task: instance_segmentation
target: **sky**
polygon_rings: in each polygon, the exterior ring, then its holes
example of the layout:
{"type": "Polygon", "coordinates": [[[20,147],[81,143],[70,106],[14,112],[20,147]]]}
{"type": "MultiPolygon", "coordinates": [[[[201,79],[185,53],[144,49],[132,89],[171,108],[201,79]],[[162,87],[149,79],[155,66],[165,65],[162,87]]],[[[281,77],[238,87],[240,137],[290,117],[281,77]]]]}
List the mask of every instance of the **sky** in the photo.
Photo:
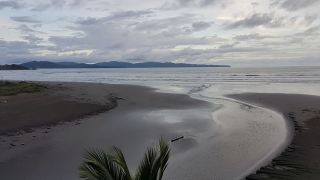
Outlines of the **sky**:
{"type": "Polygon", "coordinates": [[[320,65],[320,20],[319,16],[320,0],[163,0],[5,0],[0,0],[0,64],[13,63],[19,63],[32,60],[69,61],[88,63],[111,61],[144,62],[148,61],[165,62],[207,64],[227,64],[235,66],[257,66],[320,65]]]}

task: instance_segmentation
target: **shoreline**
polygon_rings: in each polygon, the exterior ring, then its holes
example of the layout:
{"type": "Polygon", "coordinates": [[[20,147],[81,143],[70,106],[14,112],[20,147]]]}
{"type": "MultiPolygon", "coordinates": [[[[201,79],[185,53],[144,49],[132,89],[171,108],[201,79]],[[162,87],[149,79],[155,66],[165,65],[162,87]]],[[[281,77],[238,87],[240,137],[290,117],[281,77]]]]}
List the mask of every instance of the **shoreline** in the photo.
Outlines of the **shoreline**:
{"type": "Polygon", "coordinates": [[[265,107],[276,111],[280,113],[292,124],[293,136],[290,144],[280,155],[275,158],[267,165],[261,168],[245,178],[249,180],[274,179],[284,179],[293,180],[306,179],[315,180],[320,178],[320,160],[319,156],[320,150],[320,144],[318,140],[320,136],[320,97],[318,96],[293,94],[251,93],[246,93],[242,94],[234,94],[226,96],[234,99],[265,107]]]}

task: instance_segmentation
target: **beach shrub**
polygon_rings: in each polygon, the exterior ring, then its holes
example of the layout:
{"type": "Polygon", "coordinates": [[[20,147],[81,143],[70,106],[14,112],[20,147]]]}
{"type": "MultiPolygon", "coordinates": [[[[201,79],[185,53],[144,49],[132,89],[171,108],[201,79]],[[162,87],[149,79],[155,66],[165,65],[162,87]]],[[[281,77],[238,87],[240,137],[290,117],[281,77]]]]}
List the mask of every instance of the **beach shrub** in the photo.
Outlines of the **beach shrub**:
{"type": "Polygon", "coordinates": [[[158,145],[153,147],[149,147],[145,153],[143,160],[140,163],[136,171],[135,175],[131,175],[124,156],[121,150],[117,147],[113,147],[111,152],[107,153],[101,150],[91,150],[87,151],[84,155],[84,160],[80,167],[80,178],[87,180],[161,180],[163,176],[164,172],[167,167],[170,153],[170,149],[168,143],[161,139],[160,139],[158,145]]]}
{"type": "Polygon", "coordinates": [[[48,88],[47,87],[43,85],[23,81],[19,82],[1,81],[0,84],[0,96],[7,96],[16,95],[22,93],[28,93],[39,92],[44,90],[48,88]]]}

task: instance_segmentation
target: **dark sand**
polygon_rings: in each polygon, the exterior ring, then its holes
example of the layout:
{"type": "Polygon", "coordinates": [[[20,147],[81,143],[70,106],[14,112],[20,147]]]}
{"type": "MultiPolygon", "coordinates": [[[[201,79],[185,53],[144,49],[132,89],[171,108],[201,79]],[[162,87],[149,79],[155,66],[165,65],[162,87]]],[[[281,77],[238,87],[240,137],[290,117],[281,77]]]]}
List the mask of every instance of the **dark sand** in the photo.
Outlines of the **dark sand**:
{"type": "Polygon", "coordinates": [[[294,136],[290,146],[278,157],[273,160],[269,165],[262,168],[255,173],[246,178],[252,180],[269,179],[301,180],[305,179],[312,180],[320,180],[320,97],[316,96],[292,94],[270,94],[250,93],[248,94],[230,95],[229,97],[254,104],[272,109],[281,113],[291,122],[293,123],[294,131],[294,136]]]}
{"type": "Polygon", "coordinates": [[[200,106],[207,103],[201,101],[192,99],[185,95],[177,95],[162,93],[155,93],[152,88],[142,87],[143,86],[120,85],[89,83],[65,83],[41,82],[49,88],[45,92],[27,93],[11,96],[0,96],[0,135],[8,135],[32,131],[33,128],[50,126],[67,121],[71,121],[79,119],[89,115],[92,115],[106,111],[116,107],[118,100],[127,100],[134,99],[130,104],[130,108],[134,109],[136,104],[141,108],[149,109],[168,108],[178,109],[193,106],[200,106]],[[158,103],[154,103],[151,107],[150,102],[160,102],[158,103]]]}
{"type": "Polygon", "coordinates": [[[71,121],[87,115],[90,115],[108,110],[116,106],[115,98],[107,92],[103,95],[101,102],[95,101],[92,96],[82,89],[72,86],[66,86],[66,85],[50,83],[47,90],[43,92],[21,94],[13,96],[0,96],[0,134],[10,134],[21,133],[30,131],[34,128],[41,126],[47,126],[66,121],[71,121]],[[73,94],[78,94],[77,96],[73,96],[73,94]]]}
{"type": "MultiPolygon", "coordinates": [[[[173,150],[173,154],[177,151],[186,151],[198,144],[193,135],[195,136],[212,128],[211,109],[211,104],[199,100],[193,99],[186,95],[181,95],[161,93],[156,93],[153,89],[139,86],[78,83],[63,83],[59,85],[56,83],[49,83],[53,88],[51,93],[47,95],[57,97],[64,96],[58,100],[71,99],[78,103],[87,103],[86,106],[99,107],[105,108],[105,104],[109,102],[109,97],[118,97],[118,107],[105,113],[100,113],[94,116],[88,116],[80,120],[70,121],[47,128],[36,128],[32,132],[10,136],[0,136],[0,171],[1,179],[10,180],[54,180],[59,179],[74,180],[78,179],[78,167],[81,161],[82,153],[88,148],[101,148],[107,150],[114,145],[118,146],[123,149],[130,167],[135,168],[137,163],[142,157],[146,147],[155,142],[161,137],[163,137],[168,140],[182,135],[186,136],[186,140],[178,143],[173,150]],[[163,113],[166,114],[165,120],[169,122],[163,122],[163,113]]],[[[54,100],[51,101],[55,102],[55,106],[44,106],[50,109],[43,109],[43,111],[50,111],[56,108],[60,109],[60,104],[54,100]]],[[[29,112],[34,117],[40,115],[46,118],[45,114],[37,110],[33,110],[29,112]]],[[[26,123],[24,124],[19,124],[19,128],[32,127],[40,124],[26,123]]],[[[66,117],[62,116],[61,117],[50,121],[49,126],[54,122],[61,122],[66,117]]],[[[25,106],[19,106],[20,110],[28,109],[31,104],[26,103],[25,106]]],[[[47,98],[45,94],[39,97],[35,95],[29,95],[31,97],[36,96],[35,99],[47,98]]],[[[8,108],[11,113],[18,112],[8,108]]],[[[24,96],[17,96],[17,101],[24,96]]],[[[12,125],[10,126],[17,128],[17,126],[12,125]]]]}

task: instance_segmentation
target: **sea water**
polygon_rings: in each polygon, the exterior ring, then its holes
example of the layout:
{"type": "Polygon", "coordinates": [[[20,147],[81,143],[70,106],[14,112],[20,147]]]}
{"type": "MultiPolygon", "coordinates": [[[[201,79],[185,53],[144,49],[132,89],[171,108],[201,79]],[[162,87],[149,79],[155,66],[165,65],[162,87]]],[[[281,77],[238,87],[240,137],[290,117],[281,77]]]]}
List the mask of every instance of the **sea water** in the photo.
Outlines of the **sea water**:
{"type": "Polygon", "coordinates": [[[21,80],[44,81],[86,82],[121,84],[145,85],[159,88],[163,90],[186,92],[195,91],[213,86],[213,92],[220,94],[251,92],[295,93],[304,94],[310,94],[319,95],[320,73],[320,67],[278,67],[276,68],[116,68],[94,69],[48,69],[13,71],[0,71],[0,80],[21,80]]]}

